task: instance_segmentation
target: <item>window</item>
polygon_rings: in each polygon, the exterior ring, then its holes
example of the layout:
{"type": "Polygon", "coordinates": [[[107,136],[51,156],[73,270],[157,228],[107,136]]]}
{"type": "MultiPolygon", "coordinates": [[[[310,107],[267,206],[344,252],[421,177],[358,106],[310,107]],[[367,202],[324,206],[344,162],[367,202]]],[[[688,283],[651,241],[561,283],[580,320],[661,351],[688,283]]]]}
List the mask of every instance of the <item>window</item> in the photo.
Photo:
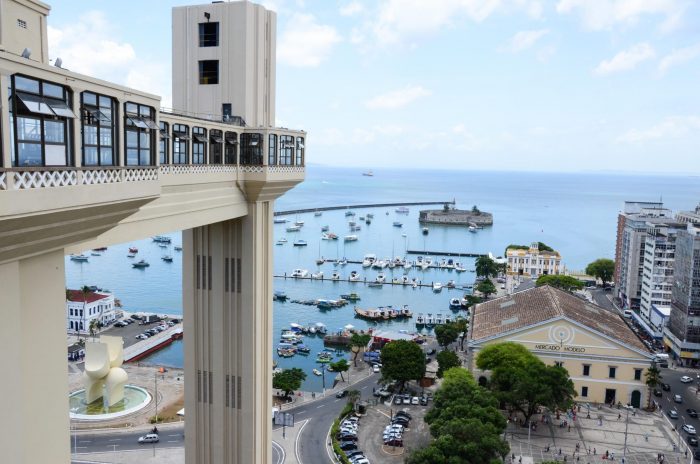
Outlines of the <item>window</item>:
{"type": "Polygon", "coordinates": [[[111,166],[117,164],[115,158],[115,119],[116,105],[114,100],[110,97],[90,92],[83,92],[81,96],[82,112],[82,152],[84,166],[111,166]]]}
{"type": "Polygon", "coordinates": [[[168,141],[170,137],[169,134],[169,124],[165,122],[161,121],[159,124],[160,139],[159,142],[159,163],[162,165],[169,164],[168,155],[169,142],[168,141]]]}
{"type": "Polygon", "coordinates": [[[590,365],[583,365],[583,370],[582,375],[585,376],[590,376],[590,365]]]}
{"type": "Polygon", "coordinates": [[[172,164],[188,164],[188,147],[190,138],[189,133],[189,127],[181,124],[173,124],[173,150],[172,157],[173,155],[172,164]]]}
{"type": "Polygon", "coordinates": [[[581,396],[585,398],[586,397],[588,397],[588,387],[586,386],[582,386],[581,389],[581,396]]]}
{"type": "Polygon", "coordinates": [[[635,369],[634,372],[634,380],[641,380],[642,374],[642,369],[635,369]]]}
{"type": "Polygon", "coordinates": [[[304,164],[304,138],[302,137],[297,137],[296,140],[296,159],[294,164],[298,166],[303,166],[304,164]]]}
{"type": "Polygon", "coordinates": [[[244,165],[262,165],[262,135],[258,133],[243,133],[241,136],[241,158],[240,163],[244,165]]]}
{"type": "Polygon", "coordinates": [[[10,106],[9,111],[10,115],[12,160],[14,166],[67,166],[72,164],[71,149],[71,135],[72,119],[76,118],[70,106],[71,94],[65,87],[48,82],[13,74],[9,91],[10,106]]]}
{"type": "Polygon", "coordinates": [[[215,47],[219,45],[219,22],[208,22],[206,23],[199,23],[199,47],[215,47]]]}
{"type": "Polygon", "coordinates": [[[159,126],[155,123],[154,118],[155,110],[151,107],[130,102],[125,102],[125,114],[126,164],[127,166],[142,165],[154,165],[154,141],[155,131],[159,130],[159,126]]]}
{"type": "Polygon", "coordinates": [[[223,134],[221,130],[212,129],[208,132],[210,132],[210,160],[209,160],[211,164],[221,164],[223,160],[222,159],[222,152],[223,134]]]}
{"type": "Polygon", "coordinates": [[[609,378],[615,378],[616,376],[616,367],[609,367],[609,378]]]}
{"type": "Polygon", "coordinates": [[[206,162],[207,130],[201,127],[193,127],[192,132],[193,139],[192,144],[192,164],[205,164],[206,162]]]}
{"type": "Polygon", "coordinates": [[[225,132],[225,154],[224,164],[237,164],[236,155],[236,147],[238,144],[237,133],[233,132],[225,132]]]}
{"type": "Polygon", "coordinates": [[[269,134],[268,153],[268,165],[273,165],[277,164],[277,155],[276,151],[277,139],[277,134],[269,134]]]}
{"type": "Polygon", "coordinates": [[[294,137],[286,135],[279,135],[279,142],[280,145],[279,150],[279,165],[292,165],[293,158],[294,142],[294,137]]]}
{"type": "Polygon", "coordinates": [[[219,60],[200,60],[199,63],[199,83],[203,85],[218,84],[219,66],[219,60]]]}

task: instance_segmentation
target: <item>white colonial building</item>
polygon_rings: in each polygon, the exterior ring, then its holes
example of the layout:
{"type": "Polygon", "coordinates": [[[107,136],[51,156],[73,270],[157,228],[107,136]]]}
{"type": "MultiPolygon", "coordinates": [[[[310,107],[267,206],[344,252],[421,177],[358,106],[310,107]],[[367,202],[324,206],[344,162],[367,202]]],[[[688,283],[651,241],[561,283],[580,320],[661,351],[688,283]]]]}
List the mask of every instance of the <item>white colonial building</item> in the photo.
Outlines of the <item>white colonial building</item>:
{"type": "Polygon", "coordinates": [[[97,320],[103,325],[109,324],[116,319],[115,303],[113,294],[104,292],[90,292],[85,294],[80,290],[68,290],[66,296],[66,319],[67,329],[71,331],[88,331],[92,320],[97,320]]]}
{"type": "Polygon", "coordinates": [[[529,248],[508,248],[506,251],[506,257],[508,265],[508,275],[524,275],[532,277],[534,279],[542,275],[561,274],[561,255],[556,251],[551,251],[539,250],[539,242],[533,242],[529,248]]]}

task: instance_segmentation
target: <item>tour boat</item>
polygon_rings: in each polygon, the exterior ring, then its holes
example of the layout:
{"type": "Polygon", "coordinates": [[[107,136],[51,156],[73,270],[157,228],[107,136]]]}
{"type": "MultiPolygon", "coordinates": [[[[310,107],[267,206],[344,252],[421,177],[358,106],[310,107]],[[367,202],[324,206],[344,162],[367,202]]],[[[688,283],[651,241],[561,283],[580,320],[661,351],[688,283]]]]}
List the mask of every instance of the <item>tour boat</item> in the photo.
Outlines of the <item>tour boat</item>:
{"type": "Polygon", "coordinates": [[[161,259],[166,262],[171,262],[173,261],[173,257],[169,255],[165,255],[167,256],[163,256],[161,259]]]}
{"type": "Polygon", "coordinates": [[[70,259],[73,261],[82,262],[87,262],[89,258],[85,255],[84,254],[80,254],[78,255],[70,255],[70,259]]]}
{"type": "Polygon", "coordinates": [[[304,278],[308,276],[308,270],[302,269],[294,269],[291,275],[291,277],[296,278],[304,278]]]}
{"type": "Polygon", "coordinates": [[[293,243],[293,246],[297,247],[301,247],[306,246],[308,245],[306,241],[304,240],[298,240],[293,243]]]}
{"type": "Polygon", "coordinates": [[[353,234],[354,235],[347,235],[344,237],[344,241],[347,242],[351,242],[356,241],[358,240],[358,236],[353,234]]]}
{"type": "Polygon", "coordinates": [[[349,277],[349,281],[354,282],[359,281],[361,278],[358,272],[356,271],[352,271],[349,277]]]}
{"type": "Polygon", "coordinates": [[[403,206],[396,208],[395,211],[397,213],[403,214],[407,214],[409,213],[409,209],[407,207],[403,206]]]}
{"type": "Polygon", "coordinates": [[[455,309],[459,309],[461,308],[461,304],[459,299],[457,298],[451,298],[449,304],[449,308],[455,310],[455,309]]]}
{"type": "Polygon", "coordinates": [[[275,218],[273,222],[276,224],[280,224],[288,222],[287,221],[287,220],[283,218],[275,218]]]}
{"type": "Polygon", "coordinates": [[[132,263],[132,267],[137,268],[145,268],[151,265],[143,259],[135,263],[132,263]]]}
{"type": "Polygon", "coordinates": [[[442,291],[443,285],[439,282],[434,282],[432,286],[433,291],[436,293],[438,293],[442,291]]]}
{"type": "Polygon", "coordinates": [[[286,232],[298,232],[301,228],[300,226],[296,225],[292,226],[290,226],[286,228],[286,232]]]}

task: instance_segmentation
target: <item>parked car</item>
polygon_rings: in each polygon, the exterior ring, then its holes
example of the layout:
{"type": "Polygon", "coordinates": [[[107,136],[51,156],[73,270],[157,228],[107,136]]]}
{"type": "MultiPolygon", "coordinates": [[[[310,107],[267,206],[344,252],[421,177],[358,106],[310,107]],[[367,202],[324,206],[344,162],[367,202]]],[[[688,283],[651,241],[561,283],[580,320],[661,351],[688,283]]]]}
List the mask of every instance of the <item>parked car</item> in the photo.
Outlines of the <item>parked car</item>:
{"type": "Polygon", "coordinates": [[[683,399],[681,395],[679,394],[675,394],[673,398],[674,402],[678,403],[682,403],[683,401],[683,399]]]}
{"type": "Polygon", "coordinates": [[[400,395],[395,395],[394,400],[394,404],[397,405],[401,405],[402,403],[402,396],[400,395]]]}
{"type": "Polygon", "coordinates": [[[409,419],[412,419],[412,415],[406,411],[404,410],[400,410],[395,413],[396,416],[403,416],[409,419]]]}
{"type": "Polygon", "coordinates": [[[351,451],[346,451],[345,453],[348,458],[348,459],[352,459],[354,457],[364,457],[364,452],[360,450],[355,450],[351,451]]]}
{"type": "Polygon", "coordinates": [[[155,443],[159,442],[159,438],[158,434],[152,433],[144,435],[138,438],[138,443],[140,444],[151,443],[155,443]]]}
{"type": "Polygon", "coordinates": [[[684,424],[682,428],[683,431],[690,435],[696,435],[696,430],[694,426],[689,424],[684,424]]]}
{"type": "Polygon", "coordinates": [[[354,433],[340,433],[337,438],[341,441],[351,441],[356,442],[357,440],[357,435],[354,433]]]}
{"type": "Polygon", "coordinates": [[[423,395],[420,399],[420,405],[425,406],[427,406],[428,402],[428,398],[424,396],[423,395]]]}
{"type": "Polygon", "coordinates": [[[394,424],[398,424],[404,426],[404,427],[408,425],[410,421],[410,420],[404,417],[400,416],[401,417],[395,417],[393,418],[391,423],[394,424]]]}
{"type": "Polygon", "coordinates": [[[687,376],[682,376],[680,379],[681,382],[684,383],[688,383],[692,382],[693,379],[691,377],[687,376]]]}
{"type": "Polygon", "coordinates": [[[351,441],[343,441],[339,443],[340,450],[347,451],[357,450],[357,445],[355,442],[351,441]]]}
{"type": "Polygon", "coordinates": [[[419,405],[420,400],[419,399],[418,397],[412,397],[411,400],[411,404],[414,405],[419,405]]]}
{"type": "Polygon", "coordinates": [[[432,355],[436,354],[436,349],[434,348],[429,350],[425,353],[428,355],[432,355]]]}
{"type": "Polygon", "coordinates": [[[373,372],[376,373],[380,373],[381,371],[380,367],[378,365],[374,365],[376,366],[373,366],[373,372]]]}
{"type": "Polygon", "coordinates": [[[692,408],[688,408],[686,411],[689,416],[690,417],[694,418],[698,418],[698,414],[696,410],[692,408]]]}
{"type": "Polygon", "coordinates": [[[384,445],[388,446],[403,447],[403,440],[401,439],[392,439],[394,440],[385,441],[384,445]]]}
{"type": "Polygon", "coordinates": [[[411,404],[411,397],[408,395],[404,395],[402,399],[402,404],[409,405],[411,404]]]}

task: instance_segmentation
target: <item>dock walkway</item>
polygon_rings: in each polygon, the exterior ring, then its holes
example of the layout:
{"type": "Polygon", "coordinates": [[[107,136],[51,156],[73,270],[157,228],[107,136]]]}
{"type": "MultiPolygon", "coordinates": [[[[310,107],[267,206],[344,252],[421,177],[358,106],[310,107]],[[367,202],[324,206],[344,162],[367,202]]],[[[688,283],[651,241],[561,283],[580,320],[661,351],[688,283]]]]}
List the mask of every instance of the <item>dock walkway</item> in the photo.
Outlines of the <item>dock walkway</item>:
{"type": "Polygon", "coordinates": [[[129,346],[125,348],[123,356],[124,362],[130,362],[137,361],[146,356],[168,345],[183,334],[183,330],[182,325],[176,325],[161,332],[152,337],[129,346]]]}
{"type": "Polygon", "coordinates": [[[395,207],[406,206],[416,206],[439,205],[451,204],[455,206],[455,200],[450,201],[432,202],[408,202],[388,203],[366,204],[352,205],[334,206],[302,209],[274,212],[274,216],[281,216],[295,214],[300,214],[314,212],[318,212],[336,210],[356,209],[365,208],[395,207]]]}

